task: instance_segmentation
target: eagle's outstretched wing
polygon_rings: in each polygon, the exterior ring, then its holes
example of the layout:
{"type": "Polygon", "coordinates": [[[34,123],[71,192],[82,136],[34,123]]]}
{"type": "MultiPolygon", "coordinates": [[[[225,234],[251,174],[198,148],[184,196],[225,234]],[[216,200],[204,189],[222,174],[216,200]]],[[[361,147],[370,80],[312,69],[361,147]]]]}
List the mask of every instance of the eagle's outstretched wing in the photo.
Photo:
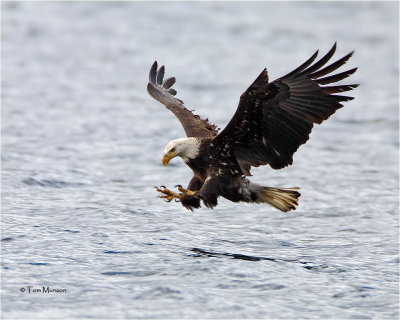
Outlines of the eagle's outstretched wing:
{"type": "Polygon", "coordinates": [[[266,68],[262,72],[250,87],[241,95],[239,105],[235,114],[224,130],[214,139],[215,145],[230,149],[238,161],[244,174],[250,175],[250,167],[269,164],[273,169],[279,169],[292,164],[294,154],[298,148],[308,140],[314,123],[320,124],[343,106],[340,102],[354,99],[353,97],[337,95],[334,94],[355,89],[357,84],[348,85],[322,86],[342,80],[355,72],[357,68],[333,75],[326,76],[344,64],[352,56],[353,52],[326,67],[321,69],[332,57],[336,49],[336,42],[331,50],[317,62],[311,65],[317,56],[318,51],[307,61],[290,73],[270,83],[266,68]]]}
{"type": "Polygon", "coordinates": [[[149,82],[147,86],[147,91],[152,97],[166,106],[178,118],[184,129],[187,137],[212,137],[218,135],[217,127],[213,124],[209,123],[207,119],[201,119],[200,116],[194,114],[184,106],[183,102],[173,96],[178,92],[171,88],[176,81],[174,76],[163,81],[165,70],[164,66],[161,66],[157,71],[157,61],[155,61],[150,69],[149,78],[149,82]]]}

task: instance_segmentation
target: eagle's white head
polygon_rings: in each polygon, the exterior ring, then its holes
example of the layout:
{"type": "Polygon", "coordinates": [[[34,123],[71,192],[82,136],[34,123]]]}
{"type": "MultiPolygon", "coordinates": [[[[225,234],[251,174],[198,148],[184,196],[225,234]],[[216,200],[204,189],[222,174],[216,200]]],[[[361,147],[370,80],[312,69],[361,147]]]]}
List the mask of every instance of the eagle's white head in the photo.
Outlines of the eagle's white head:
{"type": "Polygon", "coordinates": [[[200,144],[200,140],[196,138],[191,137],[189,138],[183,138],[174,140],[168,143],[164,150],[164,154],[162,159],[163,165],[167,166],[170,160],[175,157],[179,156],[186,162],[197,157],[199,153],[200,144]]]}

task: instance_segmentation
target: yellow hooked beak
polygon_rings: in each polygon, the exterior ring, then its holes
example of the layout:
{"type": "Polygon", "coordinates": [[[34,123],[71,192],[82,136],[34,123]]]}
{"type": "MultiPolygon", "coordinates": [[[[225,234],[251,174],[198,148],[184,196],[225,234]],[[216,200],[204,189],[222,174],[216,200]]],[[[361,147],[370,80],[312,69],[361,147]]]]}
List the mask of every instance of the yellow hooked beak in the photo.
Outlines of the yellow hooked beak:
{"type": "Polygon", "coordinates": [[[164,155],[162,159],[162,162],[164,166],[167,166],[170,160],[176,156],[176,153],[174,152],[169,152],[165,154],[164,155]]]}

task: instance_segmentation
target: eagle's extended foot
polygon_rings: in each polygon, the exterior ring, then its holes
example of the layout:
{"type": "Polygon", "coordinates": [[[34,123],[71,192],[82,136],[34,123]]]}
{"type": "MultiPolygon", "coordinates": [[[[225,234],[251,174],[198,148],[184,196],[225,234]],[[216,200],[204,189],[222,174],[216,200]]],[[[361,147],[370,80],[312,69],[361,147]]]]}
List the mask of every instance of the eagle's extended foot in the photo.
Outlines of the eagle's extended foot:
{"type": "Polygon", "coordinates": [[[175,188],[179,188],[177,189],[183,194],[187,196],[194,196],[195,194],[195,192],[190,190],[185,189],[180,185],[176,185],[175,188]]]}
{"type": "Polygon", "coordinates": [[[158,197],[164,199],[168,202],[171,202],[174,198],[176,202],[177,202],[181,201],[183,197],[188,196],[194,196],[195,192],[190,190],[185,189],[180,185],[176,185],[176,186],[181,193],[176,193],[168,189],[164,186],[158,187],[153,187],[159,192],[164,194],[158,197]]]}
{"type": "Polygon", "coordinates": [[[157,191],[164,194],[164,195],[159,196],[159,197],[164,199],[168,202],[172,201],[175,197],[176,200],[174,201],[180,201],[181,197],[181,195],[171,191],[164,186],[159,187],[155,187],[157,191]]]}

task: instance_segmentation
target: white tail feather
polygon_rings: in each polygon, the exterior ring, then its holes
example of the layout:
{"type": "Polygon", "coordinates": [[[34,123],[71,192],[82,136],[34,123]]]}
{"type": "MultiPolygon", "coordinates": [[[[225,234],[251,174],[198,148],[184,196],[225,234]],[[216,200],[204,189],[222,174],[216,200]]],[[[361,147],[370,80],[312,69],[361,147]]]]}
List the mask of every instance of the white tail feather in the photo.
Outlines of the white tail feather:
{"type": "Polygon", "coordinates": [[[281,188],[263,187],[258,190],[256,203],[267,203],[276,208],[284,212],[290,211],[291,210],[295,210],[298,203],[298,199],[301,194],[297,191],[295,191],[300,189],[298,188],[281,188]]]}

